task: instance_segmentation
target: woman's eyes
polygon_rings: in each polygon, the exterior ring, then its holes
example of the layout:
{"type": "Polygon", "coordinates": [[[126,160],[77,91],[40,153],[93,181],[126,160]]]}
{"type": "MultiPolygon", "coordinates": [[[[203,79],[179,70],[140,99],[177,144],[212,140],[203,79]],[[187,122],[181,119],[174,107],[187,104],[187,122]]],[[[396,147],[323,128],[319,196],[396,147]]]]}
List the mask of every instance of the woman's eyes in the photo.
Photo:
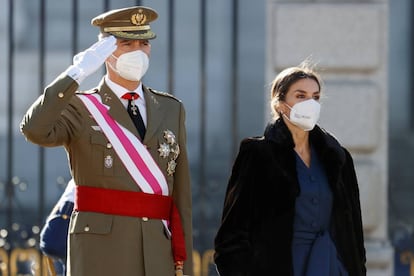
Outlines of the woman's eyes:
{"type": "MultiPolygon", "coordinates": [[[[298,99],[305,99],[307,98],[306,95],[302,94],[299,94],[295,97],[298,99]]],[[[316,96],[312,96],[312,100],[313,99],[317,101],[321,100],[320,99],[320,95],[314,95],[316,96]]]]}

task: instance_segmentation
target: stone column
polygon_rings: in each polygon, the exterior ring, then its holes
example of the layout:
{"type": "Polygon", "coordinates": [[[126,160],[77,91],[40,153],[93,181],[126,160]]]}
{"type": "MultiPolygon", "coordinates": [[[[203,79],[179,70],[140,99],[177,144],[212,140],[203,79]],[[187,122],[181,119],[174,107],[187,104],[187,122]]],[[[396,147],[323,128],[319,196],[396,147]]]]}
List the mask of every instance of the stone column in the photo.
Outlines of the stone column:
{"type": "MultiPolygon", "coordinates": [[[[320,125],[335,135],[338,139],[351,153],[354,158],[359,183],[367,254],[368,275],[385,276],[393,275],[393,249],[389,241],[388,234],[387,206],[388,202],[387,163],[387,71],[388,67],[387,54],[388,0],[355,1],[345,0],[306,1],[290,0],[267,0],[267,66],[266,71],[268,84],[276,74],[286,67],[297,65],[306,58],[310,58],[317,63],[324,82],[320,125]]],[[[265,100],[269,98],[267,90],[265,100]]]]}

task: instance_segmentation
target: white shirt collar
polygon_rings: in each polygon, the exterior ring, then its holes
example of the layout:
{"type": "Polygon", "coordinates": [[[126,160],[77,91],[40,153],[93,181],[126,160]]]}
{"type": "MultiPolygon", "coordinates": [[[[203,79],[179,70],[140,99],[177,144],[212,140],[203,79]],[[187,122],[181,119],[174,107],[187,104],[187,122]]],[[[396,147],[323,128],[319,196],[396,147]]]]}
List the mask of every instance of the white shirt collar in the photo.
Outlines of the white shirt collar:
{"type": "Polygon", "coordinates": [[[138,94],[140,98],[138,99],[144,99],[143,89],[142,86],[142,81],[134,91],[130,91],[118,84],[112,81],[108,76],[109,75],[105,75],[105,81],[109,88],[116,94],[118,98],[120,98],[126,93],[130,92],[134,92],[138,94]]]}

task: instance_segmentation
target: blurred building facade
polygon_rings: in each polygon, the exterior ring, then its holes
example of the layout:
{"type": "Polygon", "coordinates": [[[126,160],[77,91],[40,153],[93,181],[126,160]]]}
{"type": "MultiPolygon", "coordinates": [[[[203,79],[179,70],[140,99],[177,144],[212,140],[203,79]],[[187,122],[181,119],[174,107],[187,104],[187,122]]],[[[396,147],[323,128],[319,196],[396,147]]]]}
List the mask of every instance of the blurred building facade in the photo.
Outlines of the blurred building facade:
{"type": "MultiPolygon", "coordinates": [[[[411,155],[414,151],[413,118],[411,37],[413,8],[410,0],[225,0],[192,1],[172,0],[133,1],[129,0],[49,1],[0,0],[0,39],[0,89],[5,98],[0,104],[0,228],[8,229],[8,234],[0,234],[0,248],[36,247],[36,232],[51,207],[59,196],[70,177],[65,154],[62,149],[41,149],[25,141],[18,129],[21,118],[31,102],[42,92],[43,87],[69,66],[73,54],[86,48],[96,40],[98,30],[90,26],[90,19],[104,10],[140,4],[151,6],[159,12],[160,18],[152,25],[158,36],[152,43],[152,55],[150,68],[144,80],[145,85],[175,94],[185,103],[187,114],[188,146],[193,184],[195,249],[199,252],[205,275],[215,275],[211,263],[212,242],[220,220],[224,194],[233,159],[242,137],[261,135],[271,112],[267,104],[271,80],[283,68],[298,64],[308,56],[317,62],[325,82],[321,125],[333,133],[351,152],[355,160],[360,186],[368,259],[369,275],[394,275],[394,253],[412,240],[414,218],[411,214],[414,209],[412,182],[414,178],[411,155]],[[11,242],[12,236],[25,242],[24,244],[11,242]]],[[[86,90],[96,84],[103,73],[98,72],[81,85],[86,90]]]]}

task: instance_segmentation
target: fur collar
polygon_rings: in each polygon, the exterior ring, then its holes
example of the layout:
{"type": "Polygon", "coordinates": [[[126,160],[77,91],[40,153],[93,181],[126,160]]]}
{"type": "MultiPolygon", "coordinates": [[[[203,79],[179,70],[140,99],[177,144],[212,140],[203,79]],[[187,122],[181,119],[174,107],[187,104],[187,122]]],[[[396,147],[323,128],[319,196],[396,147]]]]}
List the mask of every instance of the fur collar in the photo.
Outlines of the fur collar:
{"type": "MultiPolygon", "coordinates": [[[[320,157],[325,164],[329,164],[337,166],[338,168],[343,166],[345,162],[346,158],[344,150],[336,139],[330,134],[325,130],[316,125],[314,129],[310,131],[309,135],[310,143],[314,146],[320,157]]],[[[282,119],[280,118],[275,121],[268,124],[265,130],[264,135],[264,139],[274,142],[277,146],[283,148],[288,149],[292,149],[294,146],[293,138],[288,128],[282,119]]]]}

